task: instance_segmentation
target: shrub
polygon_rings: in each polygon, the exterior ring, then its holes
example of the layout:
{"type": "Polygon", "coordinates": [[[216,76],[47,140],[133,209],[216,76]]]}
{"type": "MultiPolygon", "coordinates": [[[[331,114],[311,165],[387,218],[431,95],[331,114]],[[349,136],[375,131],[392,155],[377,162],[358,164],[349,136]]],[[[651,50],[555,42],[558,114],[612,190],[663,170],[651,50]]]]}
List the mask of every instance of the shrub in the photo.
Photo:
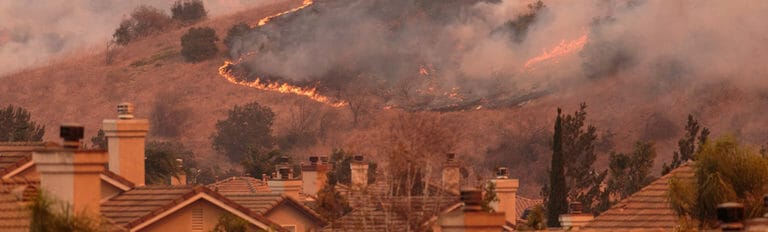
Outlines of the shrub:
{"type": "Polygon", "coordinates": [[[207,12],[202,1],[200,0],[178,0],[171,6],[172,19],[176,20],[182,23],[187,24],[193,23],[206,18],[207,16],[207,12]]]}
{"type": "Polygon", "coordinates": [[[172,27],[173,25],[171,18],[166,13],[159,9],[150,6],[142,5],[138,7],[131,13],[130,18],[123,20],[113,34],[113,38],[115,42],[121,45],[127,44],[133,40],[151,35],[164,31],[172,27]]]}
{"type": "Polygon", "coordinates": [[[217,151],[223,153],[233,161],[243,161],[247,153],[248,154],[263,152],[270,150],[274,144],[274,139],[272,135],[272,126],[275,116],[272,110],[268,107],[260,105],[256,101],[242,106],[236,106],[228,112],[228,117],[224,120],[217,121],[215,133],[211,136],[213,148],[217,151]]]}
{"type": "Polygon", "coordinates": [[[218,52],[215,42],[219,40],[216,35],[215,30],[209,27],[199,28],[201,27],[194,27],[189,29],[189,31],[181,37],[181,42],[182,48],[181,53],[187,61],[194,62],[202,61],[212,57],[218,52]]]}

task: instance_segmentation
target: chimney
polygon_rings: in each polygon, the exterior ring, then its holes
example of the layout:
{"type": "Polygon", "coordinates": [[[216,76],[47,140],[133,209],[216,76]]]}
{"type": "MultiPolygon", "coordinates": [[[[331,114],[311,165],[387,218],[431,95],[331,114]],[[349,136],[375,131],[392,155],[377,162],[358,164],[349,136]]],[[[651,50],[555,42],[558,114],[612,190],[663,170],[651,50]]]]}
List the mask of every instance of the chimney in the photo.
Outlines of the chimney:
{"type": "Polygon", "coordinates": [[[309,159],[310,163],[307,165],[302,165],[302,173],[301,173],[303,185],[303,192],[310,195],[316,195],[319,190],[322,189],[327,182],[327,174],[330,169],[327,163],[327,155],[324,163],[320,157],[316,156],[310,156],[309,159]]]}
{"type": "Polygon", "coordinates": [[[726,202],[728,203],[723,203],[717,206],[717,218],[720,224],[721,231],[744,231],[744,220],[745,216],[744,209],[744,205],[740,203],[730,202],[726,202]]]}
{"type": "Polygon", "coordinates": [[[460,193],[461,199],[464,203],[464,208],[460,211],[454,211],[441,215],[437,220],[442,232],[475,232],[498,231],[502,231],[505,223],[504,213],[495,212],[493,213],[483,211],[481,206],[482,202],[482,192],[479,190],[462,190],[460,193]]]}
{"type": "Polygon", "coordinates": [[[277,168],[277,174],[275,178],[268,180],[268,186],[272,191],[277,193],[281,193],[294,198],[294,199],[301,200],[300,195],[301,190],[302,192],[302,179],[294,179],[292,169],[289,163],[289,158],[286,156],[282,156],[277,159],[276,170],[277,168]]]}
{"type": "Polygon", "coordinates": [[[367,187],[368,183],[368,170],[369,166],[367,162],[364,161],[364,156],[360,155],[355,155],[350,165],[351,171],[351,186],[353,190],[361,190],[367,187]]]}
{"type": "Polygon", "coordinates": [[[120,175],[138,186],[145,186],[145,152],[145,140],[149,125],[147,119],[135,119],[133,114],[134,110],[133,104],[129,103],[122,103],[118,105],[118,119],[107,119],[103,121],[103,129],[108,140],[109,164],[109,170],[120,175]]]}
{"type": "Polygon", "coordinates": [[[107,162],[107,155],[105,151],[99,150],[81,150],[80,141],[83,137],[83,126],[70,124],[61,126],[60,135],[64,140],[63,147],[47,147],[33,152],[32,159],[40,175],[41,188],[55,198],[70,205],[73,213],[84,212],[93,216],[98,216],[100,212],[101,190],[100,174],[104,171],[104,167],[107,162]]]}
{"type": "Polygon", "coordinates": [[[495,191],[498,198],[498,202],[492,202],[491,207],[497,212],[505,212],[505,217],[506,221],[514,225],[518,216],[516,213],[516,195],[519,185],[519,179],[509,179],[509,170],[505,167],[498,167],[496,170],[496,177],[490,181],[495,184],[495,191]]]}
{"type": "Polygon", "coordinates": [[[461,181],[460,172],[460,166],[456,158],[454,153],[447,153],[447,159],[444,165],[442,172],[442,189],[450,193],[455,194],[459,194],[460,190],[460,179],[461,181]]]}
{"type": "Polygon", "coordinates": [[[569,230],[578,230],[585,225],[594,219],[594,215],[587,213],[583,213],[583,206],[581,202],[570,202],[568,208],[568,214],[559,215],[559,220],[563,228],[569,230]]]}
{"type": "Polygon", "coordinates": [[[178,165],[179,170],[182,171],[177,175],[179,176],[171,177],[171,185],[186,185],[187,183],[187,178],[186,173],[184,170],[183,163],[183,159],[176,159],[176,161],[178,165]]]}

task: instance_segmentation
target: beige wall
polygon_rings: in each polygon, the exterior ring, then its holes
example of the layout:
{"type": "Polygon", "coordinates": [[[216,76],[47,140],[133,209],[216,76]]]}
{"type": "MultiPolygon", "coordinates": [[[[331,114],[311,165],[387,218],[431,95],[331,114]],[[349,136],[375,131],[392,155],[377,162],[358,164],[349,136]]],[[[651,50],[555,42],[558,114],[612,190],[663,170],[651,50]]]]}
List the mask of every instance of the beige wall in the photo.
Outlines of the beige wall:
{"type": "Polygon", "coordinates": [[[101,196],[102,200],[104,200],[123,192],[122,190],[103,180],[101,180],[101,196]]]}
{"type": "Polygon", "coordinates": [[[290,203],[284,202],[271,211],[264,215],[266,218],[282,226],[291,225],[296,225],[296,232],[301,232],[318,231],[320,226],[313,221],[306,215],[293,206],[288,204],[290,203]]]}
{"type": "Polygon", "coordinates": [[[142,229],[140,231],[166,232],[175,231],[200,231],[207,232],[212,230],[217,224],[219,219],[223,214],[228,212],[205,200],[201,199],[185,207],[180,210],[169,215],[160,220],[155,222],[149,226],[142,229]],[[197,227],[193,228],[193,211],[197,210],[202,210],[202,227],[197,227]]]}

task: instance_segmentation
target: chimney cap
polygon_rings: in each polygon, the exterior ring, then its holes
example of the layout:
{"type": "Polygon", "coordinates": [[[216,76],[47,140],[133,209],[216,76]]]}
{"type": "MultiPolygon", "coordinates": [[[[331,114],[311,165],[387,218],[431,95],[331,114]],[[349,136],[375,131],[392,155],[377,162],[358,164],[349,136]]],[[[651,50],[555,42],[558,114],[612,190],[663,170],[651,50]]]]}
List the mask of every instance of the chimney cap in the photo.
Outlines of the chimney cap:
{"type": "Polygon", "coordinates": [[[78,148],[80,140],[84,137],[84,128],[81,124],[67,123],[60,126],[60,136],[64,141],[63,146],[69,148],[78,148]]]}
{"type": "Polygon", "coordinates": [[[455,160],[456,154],[454,153],[447,153],[446,156],[447,157],[447,161],[453,161],[455,160]]]}
{"type": "Polygon", "coordinates": [[[288,164],[289,162],[289,158],[287,157],[289,156],[284,155],[280,156],[277,160],[277,163],[280,164],[288,164]]]}
{"type": "Polygon", "coordinates": [[[364,160],[364,156],[360,154],[358,154],[353,157],[355,161],[362,161],[364,160]]]}
{"type": "Polygon", "coordinates": [[[319,158],[322,163],[328,163],[329,161],[329,157],[326,155],[320,155],[319,158]]]}
{"type": "Polygon", "coordinates": [[[509,172],[507,167],[497,167],[496,170],[496,178],[499,179],[505,179],[509,178],[509,172]]]}
{"type": "Polygon", "coordinates": [[[310,156],[309,159],[310,163],[313,164],[317,164],[317,163],[319,159],[319,157],[317,156],[310,156]]]}
{"type": "Polygon", "coordinates": [[[464,202],[465,206],[464,211],[480,211],[482,208],[482,193],[480,190],[474,189],[464,189],[466,190],[461,190],[460,194],[460,198],[462,202],[464,202]]]}
{"type": "Polygon", "coordinates": [[[118,118],[121,119],[133,119],[134,117],[134,112],[135,108],[133,104],[128,102],[125,102],[118,104],[117,108],[118,114],[118,118]]]}

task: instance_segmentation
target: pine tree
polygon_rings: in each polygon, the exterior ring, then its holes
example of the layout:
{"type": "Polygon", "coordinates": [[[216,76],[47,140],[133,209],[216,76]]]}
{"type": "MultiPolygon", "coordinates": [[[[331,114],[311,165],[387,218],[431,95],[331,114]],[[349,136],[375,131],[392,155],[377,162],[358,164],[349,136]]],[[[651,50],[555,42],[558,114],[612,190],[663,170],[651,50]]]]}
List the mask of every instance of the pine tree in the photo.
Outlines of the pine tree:
{"type": "Polygon", "coordinates": [[[568,193],[565,178],[563,150],[562,147],[562,122],[561,109],[558,108],[557,112],[558,112],[555,124],[552,148],[553,152],[550,170],[550,181],[549,192],[547,196],[547,225],[550,227],[560,227],[559,216],[561,214],[567,213],[568,203],[567,197],[568,193]]]}
{"type": "Polygon", "coordinates": [[[33,121],[31,121],[31,114],[25,109],[21,107],[16,107],[12,105],[8,105],[5,109],[0,108],[0,141],[6,142],[23,141],[41,141],[45,131],[45,127],[39,125],[33,121]]]}
{"type": "Polygon", "coordinates": [[[706,126],[702,130],[698,121],[689,113],[685,129],[686,133],[678,142],[678,151],[673,152],[673,161],[669,166],[664,162],[662,169],[662,176],[668,173],[672,170],[680,166],[689,160],[695,160],[695,154],[699,152],[701,148],[707,141],[710,131],[706,126]],[[698,143],[696,141],[698,135],[698,143]]]}

